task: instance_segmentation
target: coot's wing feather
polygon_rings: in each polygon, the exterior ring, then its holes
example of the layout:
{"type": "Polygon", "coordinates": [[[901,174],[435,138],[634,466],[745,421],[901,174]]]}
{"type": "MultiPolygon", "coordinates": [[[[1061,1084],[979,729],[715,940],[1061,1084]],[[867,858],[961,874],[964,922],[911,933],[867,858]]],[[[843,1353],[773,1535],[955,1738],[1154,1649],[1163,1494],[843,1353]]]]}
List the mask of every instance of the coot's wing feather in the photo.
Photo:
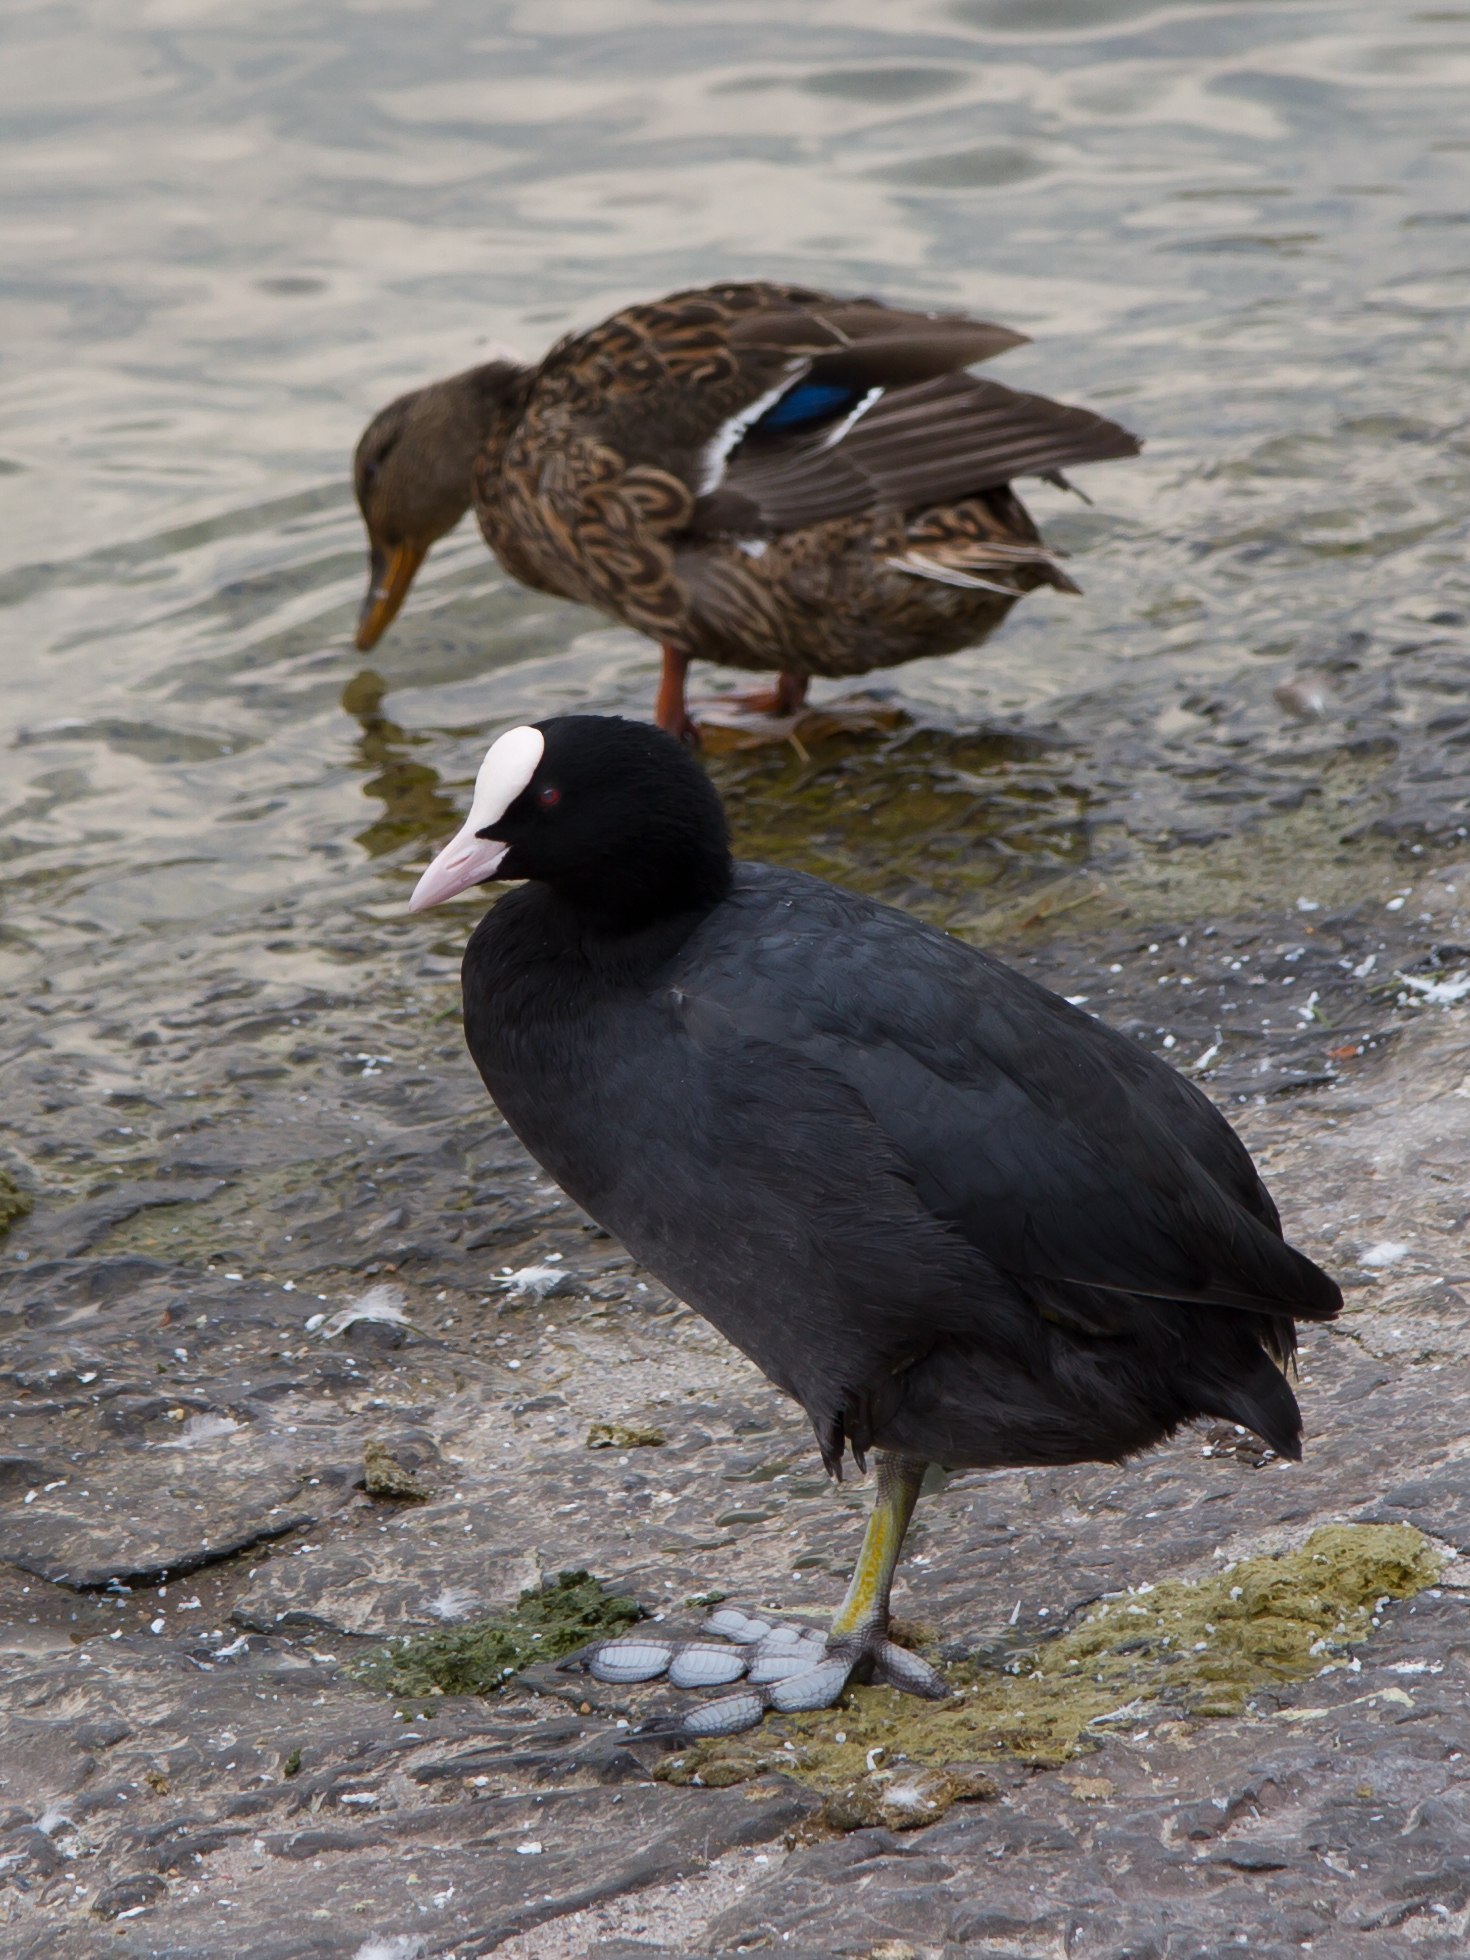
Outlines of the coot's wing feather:
{"type": "Polygon", "coordinates": [[[848,1081],[905,1164],[924,1203],[997,1267],[1020,1277],[1303,1317],[1331,1317],[1341,1303],[1334,1282],[1282,1240],[1274,1207],[1243,1146],[1205,1096],[1134,1043],[976,950],[899,914],[796,874],[749,867],[734,901],[689,942],[676,984],[720,1006],[745,1032],[848,1081]]]}
{"type": "Polygon", "coordinates": [[[874,509],[917,511],[980,493],[1022,475],[1036,475],[1088,462],[1137,454],[1141,444],[1126,429],[1098,414],[962,373],[951,373],[886,393],[833,442],[830,428],[761,439],[759,427],[734,450],[720,485],[695,503],[693,534],[776,534],[874,509]]]}
{"type": "Polygon", "coordinates": [[[585,1104],[576,1083],[563,1083],[565,1106],[555,1138],[519,1118],[518,1098],[502,1084],[501,1107],[552,1175],[643,1263],[808,1410],[829,1469],[840,1464],[845,1439],[861,1455],[899,1405],[903,1372],[946,1336],[971,1334],[980,1322],[993,1348],[1023,1352],[1032,1338],[1031,1315],[1016,1290],[924,1203],[908,1167],[852,1085],[824,1066],[747,1031],[723,1005],[674,992],[655,1024],[645,1020],[636,1049],[603,1049],[585,1104]],[[569,1129],[577,1145],[561,1162],[569,1129]]]}

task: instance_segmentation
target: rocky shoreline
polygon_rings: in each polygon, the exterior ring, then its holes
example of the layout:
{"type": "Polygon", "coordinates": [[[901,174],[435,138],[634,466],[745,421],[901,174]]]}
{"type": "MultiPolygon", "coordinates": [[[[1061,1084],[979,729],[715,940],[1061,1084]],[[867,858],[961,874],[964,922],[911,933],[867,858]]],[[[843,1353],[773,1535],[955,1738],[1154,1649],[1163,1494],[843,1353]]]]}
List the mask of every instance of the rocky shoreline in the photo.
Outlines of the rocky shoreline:
{"type": "MultiPolygon", "coordinates": [[[[866,1494],[827,1486],[795,1411],[549,1188],[485,1107],[458,1051],[451,958],[435,951],[410,982],[217,991],[182,973],[111,1112],[151,1142],[119,1174],[48,1192],[11,1226],[3,1287],[7,1455],[0,1467],[0,1580],[6,1627],[0,1829],[7,1950],[19,1956],[272,1956],[691,1955],[767,1949],[818,1956],[1127,1956],[1462,1953],[1470,1909],[1464,1672],[1470,1649],[1470,1455],[1466,1455],[1464,1172],[1470,1153],[1470,1044],[1452,986],[1461,876],[1452,865],[1412,888],[1406,902],[1223,925],[1205,938],[1115,922],[1081,941],[1013,921],[1005,951],[1161,1046],[1157,1000],[1170,996],[1169,1053],[1197,1066],[1260,1156],[1298,1240],[1345,1279],[1349,1311],[1303,1344],[1307,1462],[1286,1466],[1236,1434],[1193,1434],[1129,1467],[957,1476],[923,1502],[900,1581],[899,1612],[954,1667],[996,1668],[1114,1593],[1301,1546],[1316,1526],[1346,1521],[1414,1526],[1445,1563],[1432,1587],[1380,1606],[1368,1636],[1315,1677],[1258,1688],[1226,1717],[1147,1695],[1048,1768],[1007,1747],[981,1748],[911,1830],[834,1814],[804,1764],[813,1723],[842,1731],[843,1710],[761,1732],[769,1761],[681,1785],[664,1750],[629,1731],[668,1691],[615,1691],[536,1666],[491,1697],[391,1692],[361,1669],[391,1635],[427,1635],[507,1612],[522,1591],[582,1568],[651,1611],[693,1623],[708,1593],[815,1615],[838,1598],[866,1494]]],[[[58,1144],[99,1147],[85,1081],[41,1014],[16,1091],[58,1144]]],[[[902,1707],[873,1788],[905,1767],[902,1707]]]]}

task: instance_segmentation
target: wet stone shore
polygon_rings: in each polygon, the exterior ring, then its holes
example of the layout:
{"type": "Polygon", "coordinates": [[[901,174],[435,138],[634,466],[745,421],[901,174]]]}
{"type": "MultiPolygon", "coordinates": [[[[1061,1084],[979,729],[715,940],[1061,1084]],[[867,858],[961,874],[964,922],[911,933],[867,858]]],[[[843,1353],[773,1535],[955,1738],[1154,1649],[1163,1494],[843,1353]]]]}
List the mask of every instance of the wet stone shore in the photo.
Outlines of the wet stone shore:
{"type": "MultiPolygon", "coordinates": [[[[798,1412],[547,1185],[485,1105],[459,1043],[454,920],[413,966],[386,912],[270,983],[231,972],[231,938],[203,931],[149,981],[147,1021],[81,1040],[74,994],[21,1015],[6,1080],[34,1148],[4,1250],[0,1586],[4,1641],[0,1830],[5,1952],[39,1956],[576,1956],[648,1960],[752,1950],[901,1959],[1462,1954],[1470,1934],[1470,1491],[1465,1164],[1470,1161],[1468,865],[1401,858],[1380,892],[1236,915],[1201,933],[1163,892],[994,907],[979,929],[1008,956],[1201,1075],[1255,1148],[1297,1240],[1344,1279],[1348,1312],[1303,1342],[1307,1461],[1288,1466],[1219,1424],[1125,1467],[952,1476],[922,1502],[897,1595],[906,1628],[982,1703],[986,1671],[1021,1699],[1022,1729],[935,1743],[921,1705],[872,1690],[698,1761],[631,1733],[672,1691],[611,1689],[534,1664],[493,1695],[401,1691],[374,1661],[391,1637],[440,1635],[511,1611],[520,1595],[576,1570],[683,1628],[707,1595],[819,1617],[839,1598],[867,1499],[861,1484],[827,1485],[798,1412]],[[1178,1667],[1163,1685],[1141,1651],[1137,1686],[1060,1750],[1026,1738],[1025,1693],[1042,1642],[1080,1627],[1098,1600],[1301,1548],[1317,1527],[1396,1525],[1430,1560],[1404,1597],[1377,1596],[1304,1677],[1255,1680],[1213,1714],[1178,1667]],[[847,1736],[882,1736],[833,1798],[847,1736]]],[[[280,907],[280,943],[297,945],[307,901],[280,907]]]]}

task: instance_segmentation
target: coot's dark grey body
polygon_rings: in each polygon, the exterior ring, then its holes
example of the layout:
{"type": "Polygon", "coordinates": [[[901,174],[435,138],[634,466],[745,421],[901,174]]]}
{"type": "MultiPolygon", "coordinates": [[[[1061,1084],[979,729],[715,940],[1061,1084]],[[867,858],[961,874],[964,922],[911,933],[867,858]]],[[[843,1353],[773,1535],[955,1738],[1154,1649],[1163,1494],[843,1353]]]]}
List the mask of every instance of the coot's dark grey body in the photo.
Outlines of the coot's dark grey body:
{"type": "Polygon", "coordinates": [[[1299,1454],[1297,1405],[1278,1365],[1293,1348],[1292,1315],[1335,1312],[1337,1289],[1281,1239],[1277,1211],[1234,1132],[1201,1092],[1134,1043],[986,955],[911,918],[795,872],[741,864],[732,891],[711,911],[605,947],[545,886],[530,884],[501,900],[472,935],[463,967],[467,1044],[505,1120],[560,1186],[807,1410],[828,1464],[875,1446],[968,1467],[1122,1458],[1200,1414],[1240,1421],[1287,1455],[1299,1454]]]}
{"type": "MultiPolygon", "coordinates": [[[[888,1586],[926,1462],[978,1467],[1122,1459],[1202,1414],[1244,1423],[1285,1456],[1299,1455],[1300,1414],[1285,1375],[1299,1318],[1330,1318],[1341,1304],[1335,1283],[1283,1240],[1276,1209],[1242,1144],[1209,1100],[1141,1047],[985,954],[910,917],[795,872],[731,862],[721,804],[698,765],[673,739],[635,723],[570,716],[509,732],[486,756],[467,825],[419,882],[417,907],[494,876],[530,880],[484,916],[468,944],[463,975],[467,1043],[500,1112],[557,1183],[807,1410],[828,1469],[878,1450],[879,1495],[853,1584],[825,1647],[787,1651],[797,1632],[729,1616],[716,1630],[753,1644],[747,1688],[688,1724],[712,1733],[758,1719],[764,1706],[824,1706],[862,1669],[922,1693],[943,1693],[939,1677],[886,1639],[888,1586]]],[[[639,1639],[591,1658],[612,1679],[732,1680],[713,1650],[639,1639]]]]}

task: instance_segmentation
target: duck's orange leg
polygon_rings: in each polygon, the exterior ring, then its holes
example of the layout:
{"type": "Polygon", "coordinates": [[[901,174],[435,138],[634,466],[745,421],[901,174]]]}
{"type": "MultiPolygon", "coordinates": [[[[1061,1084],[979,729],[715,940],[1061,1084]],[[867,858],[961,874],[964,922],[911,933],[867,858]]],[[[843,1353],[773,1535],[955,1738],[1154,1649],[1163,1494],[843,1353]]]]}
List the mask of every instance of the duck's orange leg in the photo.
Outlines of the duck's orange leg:
{"type": "Polygon", "coordinates": [[[668,642],[664,642],[661,649],[663,662],[655,709],[655,719],[660,727],[688,746],[699,746],[698,730],[690,715],[685,695],[686,679],[691,657],[688,653],[668,642]]]}

